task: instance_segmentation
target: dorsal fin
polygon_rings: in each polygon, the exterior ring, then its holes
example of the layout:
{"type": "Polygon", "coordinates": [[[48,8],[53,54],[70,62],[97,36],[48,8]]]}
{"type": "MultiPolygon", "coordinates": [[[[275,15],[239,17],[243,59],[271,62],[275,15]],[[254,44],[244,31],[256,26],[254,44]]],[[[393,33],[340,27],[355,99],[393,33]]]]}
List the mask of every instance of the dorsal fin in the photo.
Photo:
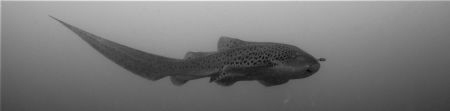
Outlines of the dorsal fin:
{"type": "Polygon", "coordinates": [[[195,58],[207,56],[216,53],[214,52],[187,52],[184,57],[184,59],[187,59],[185,60],[190,59],[194,59],[195,58]]]}
{"type": "Polygon", "coordinates": [[[221,36],[223,37],[220,37],[218,44],[218,51],[221,51],[230,49],[245,45],[247,44],[247,42],[239,39],[229,37],[225,36],[221,36]]]}

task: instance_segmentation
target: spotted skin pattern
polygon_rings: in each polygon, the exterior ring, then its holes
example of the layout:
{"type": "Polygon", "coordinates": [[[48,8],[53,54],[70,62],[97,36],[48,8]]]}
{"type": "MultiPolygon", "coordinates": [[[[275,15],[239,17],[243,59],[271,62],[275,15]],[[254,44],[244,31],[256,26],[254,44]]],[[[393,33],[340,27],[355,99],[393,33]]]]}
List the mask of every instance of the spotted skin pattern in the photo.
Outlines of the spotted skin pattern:
{"type": "MultiPolygon", "coordinates": [[[[238,81],[250,81],[255,80],[266,86],[273,86],[283,84],[292,79],[297,79],[307,77],[318,71],[320,65],[314,57],[297,47],[292,45],[278,43],[264,42],[249,42],[229,37],[220,37],[217,47],[219,51],[213,52],[188,52],[184,59],[178,59],[170,58],[149,53],[142,51],[105,39],[64,22],[54,17],[50,17],[62,24],[76,34],[83,40],[104,56],[118,65],[131,72],[147,79],[155,81],[165,77],[170,76],[171,80],[174,85],[184,85],[187,81],[206,77],[210,77],[210,82],[214,82],[223,86],[228,86],[232,85],[238,81]]],[[[319,61],[326,61],[322,57],[319,61]]]]}
{"type": "MultiPolygon", "coordinates": [[[[201,62],[200,69],[212,68],[216,68],[220,73],[215,74],[211,75],[210,82],[215,82],[221,85],[228,86],[238,81],[264,79],[263,83],[267,86],[271,86],[271,83],[276,84],[281,84],[287,82],[288,79],[283,79],[280,77],[269,77],[272,75],[264,75],[253,72],[258,72],[258,68],[266,68],[274,66],[278,64],[286,62],[298,56],[302,56],[300,52],[304,52],[294,46],[284,44],[268,43],[250,43],[246,45],[239,45],[239,46],[227,49],[214,55],[208,56],[198,59],[194,59],[191,61],[201,62]],[[230,74],[229,72],[235,72],[230,74]]],[[[235,45],[227,45],[228,47],[235,45]]]]}

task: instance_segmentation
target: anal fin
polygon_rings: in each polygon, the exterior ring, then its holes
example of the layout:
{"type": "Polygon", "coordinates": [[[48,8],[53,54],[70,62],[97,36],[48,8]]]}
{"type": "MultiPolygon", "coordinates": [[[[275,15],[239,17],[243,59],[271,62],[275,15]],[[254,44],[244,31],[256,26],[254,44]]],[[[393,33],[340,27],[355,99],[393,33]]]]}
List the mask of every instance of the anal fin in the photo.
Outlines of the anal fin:
{"type": "Polygon", "coordinates": [[[170,78],[172,83],[177,86],[180,86],[186,83],[190,80],[199,78],[200,77],[192,76],[178,75],[176,76],[171,76],[170,78]]]}
{"type": "Polygon", "coordinates": [[[258,82],[265,86],[269,87],[271,86],[280,85],[288,82],[290,80],[285,78],[268,77],[268,78],[259,79],[258,82]]]}

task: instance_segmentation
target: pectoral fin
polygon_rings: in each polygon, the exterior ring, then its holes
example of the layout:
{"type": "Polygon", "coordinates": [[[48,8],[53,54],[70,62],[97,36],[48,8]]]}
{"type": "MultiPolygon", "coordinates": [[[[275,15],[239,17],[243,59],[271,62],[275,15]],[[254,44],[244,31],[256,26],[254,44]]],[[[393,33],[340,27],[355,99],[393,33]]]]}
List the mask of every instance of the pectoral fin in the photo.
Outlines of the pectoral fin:
{"type": "Polygon", "coordinates": [[[226,72],[222,72],[214,75],[211,75],[210,82],[213,82],[221,80],[227,78],[242,76],[245,76],[245,74],[240,73],[226,72]]]}
{"type": "Polygon", "coordinates": [[[238,80],[237,81],[235,77],[227,77],[222,79],[221,79],[217,81],[215,81],[216,83],[222,86],[230,86],[237,82],[238,80]]]}

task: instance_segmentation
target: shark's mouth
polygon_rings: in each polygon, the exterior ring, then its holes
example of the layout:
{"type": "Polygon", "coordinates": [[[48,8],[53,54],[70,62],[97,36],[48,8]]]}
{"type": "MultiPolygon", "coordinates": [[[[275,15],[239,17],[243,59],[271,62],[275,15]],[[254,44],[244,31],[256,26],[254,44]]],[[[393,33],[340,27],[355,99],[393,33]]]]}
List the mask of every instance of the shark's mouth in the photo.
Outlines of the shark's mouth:
{"type": "Polygon", "coordinates": [[[308,69],[307,68],[306,73],[313,73],[314,71],[310,69],[308,69]]]}
{"type": "Polygon", "coordinates": [[[315,73],[319,70],[320,66],[320,64],[318,63],[316,64],[311,65],[305,70],[305,74],[310,75],[315,73]]]}

